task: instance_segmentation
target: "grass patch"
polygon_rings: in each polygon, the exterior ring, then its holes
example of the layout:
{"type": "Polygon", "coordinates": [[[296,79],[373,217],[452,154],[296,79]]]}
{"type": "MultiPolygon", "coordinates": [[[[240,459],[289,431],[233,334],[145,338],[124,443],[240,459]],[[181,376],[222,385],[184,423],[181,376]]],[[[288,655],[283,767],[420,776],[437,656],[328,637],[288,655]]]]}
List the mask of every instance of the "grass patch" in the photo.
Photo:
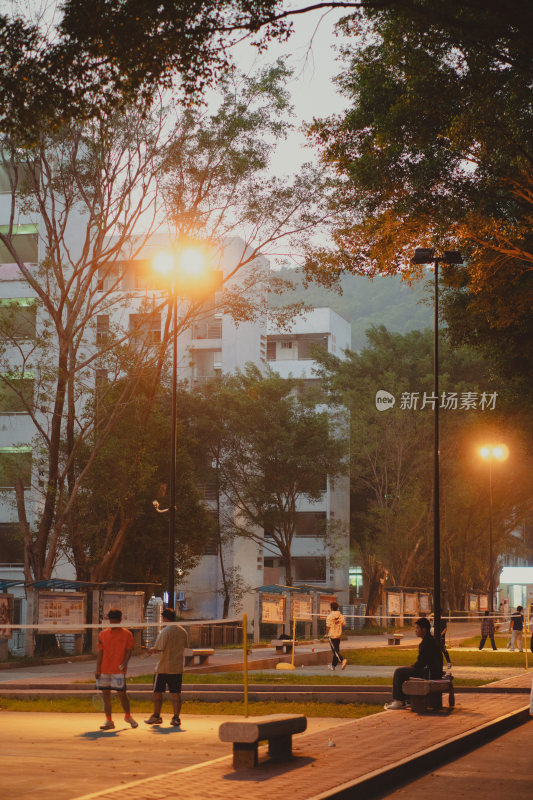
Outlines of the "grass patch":
{"type": "MultiPolygon", "coordinates": [[[[336,702],[323,703],[259,701],[249,701],[249,715],[264,715],[278,713],[297,713],[304,714],[308,717],[325,717],[360,718],[383,711],[382,705],[377,705],[336,702]]],[[[0,711],[39,712],[74,713],[94,713],[102,716],[102,711],[96,711],[90,698],[86,699],[69,698],[17,700],[13,698],[0,697],[0,711]]],[[[221,702],[205,702],[192,700],[183,702],[182,715],[193,714],[218,715],[244,715],[244,705],[243,701],[221,702]]],[[[132,715],[141,717],[152,713],[153,705],[151,701],[133,701],[132,715]]],[[[113,711],[118,717],[122,712],[118,701],[113,704],[113,711]]],[[[168,701],[163,707],[163,713],[170,713],[171,706],[168,701]]]]}
{"type": "MultiPolygon", "coordinates": [[[[266,685],[330,685],[391,686],[392,678],[383,676],[368,676],[324,675],[320,674],[314,675],[295,673],[284,671],[283,674],[255,673],[249,673],[249,684],[266,685]]],[[[183,675],[183,684],[194,684],[211,685],[230,684],[243,685],[243,672],[228,672],[226,673],[201,674],[196,676],[188,674],[183,675]]],[[[485,678],[455,679],[455,686],[481,686],[491,680],[498,680],[496,676],[490,679],[485,678]]],[[[128,684],[152,684],[153,674],[128,678],[128,684]]]]}
{"type": "MultiPolygon", "coordinates": [[[[478,635],[462,641],[459,645],[460,648],[465,647],[479,647],[480,639],[481,637],[478,635]]],[[[502,636],[496,635],[495,638],[496,645],[499,649],[503,649],[505,650],[510,639],[510,634],[506,636],[502,636]]],[[[489,638],[487,637],[485,644],[485,649],[493,649],[489,638]]]]}
{"type": "MultiPolygon", "coordinates": [[[[417,648],[405,648],[368,648],[356,650],[350,650],[343,653],[351,664],[364,665],[395,666],[406,666],[415,662],[417,655],[417,648]]],[[[463,651],[459,648],[449,649],[453,666],[496,667],[508,667],[523,668],[525,664],[525,657],[523,653],[515,652],[486,650],[482,653],[463,651]]]]}

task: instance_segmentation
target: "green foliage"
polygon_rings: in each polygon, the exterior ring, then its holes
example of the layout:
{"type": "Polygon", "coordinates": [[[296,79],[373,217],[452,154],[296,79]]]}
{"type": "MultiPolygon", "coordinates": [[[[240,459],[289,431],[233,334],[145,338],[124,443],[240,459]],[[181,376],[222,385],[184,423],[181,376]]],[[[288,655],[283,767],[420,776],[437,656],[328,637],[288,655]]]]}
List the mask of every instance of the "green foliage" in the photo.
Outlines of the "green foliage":
{"type": "MultiPolygon", "coordinates": [[[[530,33],[533,22],[532,4],[523,0],[504,6],[494,0],[488,2],[449,0],[407,0],[352,15],[340,25],[354,39],[343,51],[343,70],[337,82],[349,105],[345,114],[313,123],[309,133],[321,150],[325,160],[340,176],[339,205],[344,208],[335,236],[335,248],[316,253],[308,264],[307,274],[322,277],[342,269],[365,274],[395,273],[417,274],[410,262],[415,246],[433,246],[441,250],[457,247],[467,259],[467,268],[448,268],[443,280],[464,293],[455,309],[470,319],[454,316],[460,340],[479,344],[488,338],[492,355],[500,348],[502,367],[509,353],[514,363],[530,317],[533,240],[531,236],[532,191],[533,115],[530,100],[533,66],[530,33]],[[459,335],[470,328],[468,340],[459,335]]],[[[526,370],[523,385],[530,378],[526,370]]]]}
{"type": "MultiPolygon", "coordinates": [[[[80,489],[75,525],[68,532],[68,543],[76,559],[76,572],[79,579],[152,582],[166,584],[168,549],[168,499],[167,490],[170,455],[169,451],[171,412],[170,392],[165,386],[153,387],[153,374],[149,373],[138,387],[134,397],[95,456],[80,489]],[[158,500],[161,512],[157,514],[153,504],[154,499],[158,500]],[[84,525],[77,524],[80,517],[84,525]]],[[[187,438],[186,397],[178,397],[180,419],[176,465],[176,571],[182,577],[196,564],[203,553],[213,531],[213,520],[202,501],[196,486],[195,466],[190,455],[191,445],[187,438]]],[[[121,392],[121,382],[117,382],[100,401],[99,412],[103,420],[121,392]]],[[[88,456],[92,453],[89,447],[83,455],[88,456]]]]}
{"type": "MultiPolygon", "coordinates": [[[[384,326],[368,331],[368,346],[358,354],[350,352],[343,362],[330,355],[320,355],[322,378],[333,400],[346,404],[351,418],[351,541],[364,568],[376,558],[389,571],[392,584],[407,586],[431,586],[432,576],[433,508],[433,415],[431,402],[423,408],[423,394],[433,394],[433,333],[412,332],[404,336],[389,333],[384,326]],[[394,394],[397,405],[384,412],[376,411],[375,399],[378,389],[394,394]],[[402,394],[416,393],[419,398],[417,408],[401,408],[402,394]]],[[[515,457],[499,470],[493,499],[494,555],[514,550],[517,540],[510,533],[530,507],[527,484],[529,471],[528,435],[517,419],[497,411],[462,409],[459,401],[456,409],[441,408],[440,421],[441,525],[441,554],[444,582],[451,608],[461,608],[467,588],[488,589],[488,473],[476,453],[479,445],[497,438],[507,442],[515,457]]],[[[486,364],[468,348],[453,350],[443,341],[440,350],[440,392],[445,394],[488,393],[498,390],[486,364]]]]}
{"type": "Polygon", "coordinates": [[[280,554],[286,570],[286,580],[292,584],[292,543],[295,532],[298,499],[317,500],[322,496],[328,474],[332,480],[343,471],[344,443],[334,431],[334,421],[326,412],[317,410],[314,398],[307,398],[304,390],[295,392],[299,382],[289,379],[283,379],[273,372],[264,376],[256,366],[248,365],[245,371],[208,385],[198,396],[206,412],[199,411],[199,441],[205,436],[202,425],[215,426],[217,433],[207,452],[211,458],[211,481],[230,504],[231,511],[225,516],[223,524],[226,536],[243,536],[258,541],[272,552],[280,554]]]}

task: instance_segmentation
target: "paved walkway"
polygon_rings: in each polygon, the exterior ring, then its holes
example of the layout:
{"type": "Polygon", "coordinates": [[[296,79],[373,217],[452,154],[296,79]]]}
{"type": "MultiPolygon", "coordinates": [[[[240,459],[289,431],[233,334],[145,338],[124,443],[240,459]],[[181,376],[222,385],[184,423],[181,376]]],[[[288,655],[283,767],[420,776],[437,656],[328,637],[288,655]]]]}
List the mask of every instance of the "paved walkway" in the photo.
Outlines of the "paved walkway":
{"type": "Polygon", "coordinates": [[[324,800],[343,785],[360,779],[376,770],[409,758],[424,749],[439,744],[505,715],[525,707],[524,695],[501,695],[491,696],[470,695],[459,697],[455,711],[451,714],[419,716],[409,711],[385,712],[361,720],[345,722],[321,732],[295,736],[293,740],[295,759],[283,764],[275,764],[264,758],[256,770],[233,771],[231,755],[189,768],[166,772],[159,776],[140,781],[135,781],[103,791],[79,797],[74,800],[180,800],[205,800],[207,786],[210,800],[268,800],[273,797],[289,797],[293,800],[324,800]]]}

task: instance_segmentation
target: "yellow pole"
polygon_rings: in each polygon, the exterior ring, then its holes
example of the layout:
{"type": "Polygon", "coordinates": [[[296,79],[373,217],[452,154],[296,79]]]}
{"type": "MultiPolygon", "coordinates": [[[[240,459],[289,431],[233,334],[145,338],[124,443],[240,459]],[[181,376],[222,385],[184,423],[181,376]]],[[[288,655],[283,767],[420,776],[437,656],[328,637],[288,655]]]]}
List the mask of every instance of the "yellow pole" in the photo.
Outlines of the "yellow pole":
{"type": "Polygon", "coordinates": [[[526,607],[526,623],[525,628],[526,628],[523,632],[524,647],[525,657],[525,668],[527,672],[529,670],[528,661],[528,639],[530,626],[529,607],[526,607]]]}
{"type": "Polygon", "coordinates": [[[248,659],[247,636],[247,615],[243,613],[243,666],[244,688],[244,713],[245,717],[248,717],[248,659]]]}
{"type": "Polygon", "coordinates": [[[295,647],[296,624],[296,615],[294,615],[293,620],[293,630],[292,651],[292,655],[291,664],[293,669],[294,669],[295,647]]]}

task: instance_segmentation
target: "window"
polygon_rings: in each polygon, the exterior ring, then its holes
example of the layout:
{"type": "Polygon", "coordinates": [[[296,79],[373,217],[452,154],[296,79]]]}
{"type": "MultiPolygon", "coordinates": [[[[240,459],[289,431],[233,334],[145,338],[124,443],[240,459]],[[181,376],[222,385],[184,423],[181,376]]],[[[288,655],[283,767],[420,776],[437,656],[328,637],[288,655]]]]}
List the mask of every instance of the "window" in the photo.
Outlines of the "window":
{"type": "Polygon", "coordinates": [[[212,319],[196,323],[193,326],[193,339],[220,339],[222,336],[222,320],[216,319],[212,319]]]}
{"type": "Polygon", "coordinates": [[[290,350],[292,350],[293,346],[293,342],[291,341],[282,341],[281,344],[281,349],[290,350]]]}
{"type": "MultiPolygon", "coordinates": [[[[218,555],[218,537],[216,533],[212,533],[209,537],[206,548],[203,555],[218,555]]],[[[218,523],[217,514],[216,510],[211,510],[210,515],[212,519],[214,529],[218,523]]]]}
{"type": "Polygon", "coordinates": [[[314,352],[313,354],[314,349],[319,348],[327,353],[328,345],[328,336],[314,336],[316,337],[301,338],[298,343],[298,356],[299,360],[308,360],[313,358],[314,352]]]}
{"type": "Polygon", "coordinates": [[[31,448],[22,446],[23,447],[0,447],[0,487],[5,488],[13,488],[17,479],[22,479],[24,488],[29,488],[31,484],[31,476],[32,454],[31,448]]]}
{"type": "Polygon", "coordinates": [[[326,512],[296,512],[295,519],[296,524],[295,529],[295,535],[298,537],[309,537],[313,538],[324,537],[326,531],[327,517],[326,512]]]}
{"type": "Polygon", "coordinates": [[[3,158],[0,163],[0,193],[11,193],[14,191],[19,191],[23,188],[31,188],[34,180],[32,176],[31,167],[37,172],[35,164],[27,163],[12,163],[7,154],[4,162],[3,158]]]}
{"type": "Polygon", "coordinates": [[[155,344],[161,341],[161,314],[144,314],[130,314],[129,319],[129,329],[135,339],[143,341],[150,344],[155,344]]]}
{"type": "Polygon", "coordinates": [[[121,278],[124,267],[124,262],[120,262],[106,262],[99,267],[98,270],[97,291],[117,291],[121,289],[121,278]]]}
{"type": "Polygon", "coordinates": [[[5,380],[0,379],[0,413],[27,413],[28,409],[32,405],[34,388],[34,379],[32,373],[24,373],[24,376],[5,374],[5,380]]]}
{"type": "Polygon", "coordinates": [[[17,523],[0,523],[0,563],[6,564],[24,563],[24,545],[22,527],[17,523]]]}
{"type": "Polygon", "coordinates": [[[35,298],[2,298],[0,301],[0,335],[9,339],[19,340],[30,339],[35,336],[36,328],[36,314],[37,306],[35,298]]]}
{"type": "Polygon", "coordinates": [[[301,582],[326,582],[326,558],[317,556],[315,557],[294,557],[292,560],[294,580],[301,582]]]}
{"type": "Polygon", "coordinates": [[[97,344],[101,344],[105,342],[109,335],[110,327],[110,319],[109,315],[97,315],[96,336],[96,340],[97,344]]]}
{"type": "MultiPolygon", "coordinates": [[[[38,229],[36,224],[26,224],[24,225],[14,225],[12,229],[12,244],[20,260],[26,263],[38,263],[38,229]]],[[[15,263],[11,253],[4,243],[0,241],[0,263],[15,263]]],[[[0,225],[0,232],[7,236],[10,231],[10,227],[6,225],[0,225]]]]}

